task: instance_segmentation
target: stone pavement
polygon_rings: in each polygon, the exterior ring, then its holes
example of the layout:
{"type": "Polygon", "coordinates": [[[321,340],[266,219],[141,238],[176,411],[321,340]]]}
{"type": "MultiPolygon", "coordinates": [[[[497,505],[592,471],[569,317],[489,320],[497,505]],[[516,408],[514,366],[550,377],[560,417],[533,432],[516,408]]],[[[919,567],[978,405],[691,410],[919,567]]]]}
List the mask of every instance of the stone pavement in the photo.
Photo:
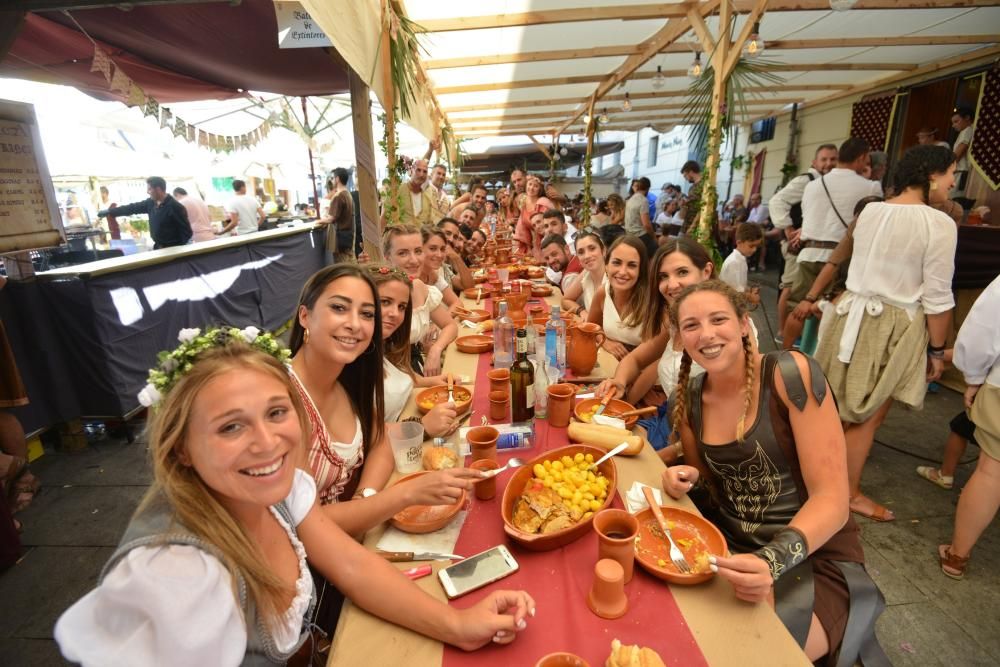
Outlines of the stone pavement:
{"type": "MultiPolygon", "coordinates": [[[[958,493],[974,468],[979,449],[970,445],[956,478],[956,490],[945,491],[917,477],[915,466],[939,460],[950,420],[961,408],[961,395],[943,388],[936,394],[928,394],[923,412],[894,408],[880,432],[864,476],[864,490],[894,510],[898,520],[883,525],[860,519],[868,567],[887,599],[888,609],[878,623],[878,634],[894,665],[911,667],[1000,665],[1000,530],[995,521],[978,543],[964,581],[956,582],[942,575],[937,565],[936,546],[949,540],[958,493]]],[[[131,445],[116,439],[101,440],[80,453],[49,452],[33,466],[44,485],[43,493],[19,517],[25,525],[23,539],[27,549],[23,559],[0,577],[0,665],[11,667],[64,664],[52,639],[53,624],[62,611],[91,588],[150,481],[145,447],[141,438],[131,445]]],[[[751,280],[762,283],[762,295],[768,320],[759,309],[754,315],[763,350],[772,349],[768,329],[775,326],[773,273],[751,275],[751,280]]]]}

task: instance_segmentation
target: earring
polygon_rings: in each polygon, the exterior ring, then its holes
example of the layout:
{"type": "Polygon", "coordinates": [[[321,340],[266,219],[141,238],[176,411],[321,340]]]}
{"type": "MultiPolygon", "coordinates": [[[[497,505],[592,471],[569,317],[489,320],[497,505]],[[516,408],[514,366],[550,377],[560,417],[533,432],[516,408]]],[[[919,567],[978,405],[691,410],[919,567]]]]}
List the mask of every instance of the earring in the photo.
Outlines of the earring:
{"type": "Polygon", "coordinates": [[[936,191],[938,188],[937,182],[933,179],[930,183],[929,189],[932,191],[936,191]]]}
{"type": "Polygon", "coordinates": [[[307,343],[309,339],[310,333],[308,328],[304,328],[303,341],[303,343],[307,343]]]}

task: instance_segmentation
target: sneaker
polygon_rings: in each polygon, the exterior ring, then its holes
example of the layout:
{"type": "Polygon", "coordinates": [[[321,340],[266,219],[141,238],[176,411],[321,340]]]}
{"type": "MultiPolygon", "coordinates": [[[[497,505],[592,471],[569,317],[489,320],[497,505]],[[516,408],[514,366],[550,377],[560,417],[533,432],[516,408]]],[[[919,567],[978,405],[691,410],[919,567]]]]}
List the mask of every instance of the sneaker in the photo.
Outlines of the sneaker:
{"type": "Polygon", "coordinates": [[[779,345],[783,345],[783,336],[782,334],[778,334],[774,336],[774,342],[779,345]]]}
{"type": "Polygon", "coordinates": [[[928,384],[927,391],[930,393],[935,394],[939,393],[940,389],[940,385],[936,382],[932,382],[928,384]]]}

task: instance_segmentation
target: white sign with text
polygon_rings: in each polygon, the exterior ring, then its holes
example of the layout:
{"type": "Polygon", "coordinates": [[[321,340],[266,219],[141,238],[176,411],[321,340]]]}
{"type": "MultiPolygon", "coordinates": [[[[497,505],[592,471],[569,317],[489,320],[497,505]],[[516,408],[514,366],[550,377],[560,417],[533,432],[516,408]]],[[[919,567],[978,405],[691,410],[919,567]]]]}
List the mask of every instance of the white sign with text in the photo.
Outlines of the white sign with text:
{"type": "Polygon", "coordinates": [[[278,40],[279,48],[300,48],[327,47],[333,45],[331,41],[300,3],[293,1],[275,1],[275,7],[278,29],[278,40]]]}

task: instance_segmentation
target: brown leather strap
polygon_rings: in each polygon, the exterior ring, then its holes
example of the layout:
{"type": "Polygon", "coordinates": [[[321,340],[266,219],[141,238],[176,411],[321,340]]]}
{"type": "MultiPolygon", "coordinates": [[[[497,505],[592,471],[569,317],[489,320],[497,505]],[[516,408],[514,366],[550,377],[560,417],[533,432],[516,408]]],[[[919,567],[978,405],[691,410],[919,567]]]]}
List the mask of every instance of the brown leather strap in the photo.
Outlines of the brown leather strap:
{"type": "Polygon", "coordinates": [[[807,240],[802,243],[802,248],[834,249],[838,246],[838,242],[830,241],[807,240]]]}

